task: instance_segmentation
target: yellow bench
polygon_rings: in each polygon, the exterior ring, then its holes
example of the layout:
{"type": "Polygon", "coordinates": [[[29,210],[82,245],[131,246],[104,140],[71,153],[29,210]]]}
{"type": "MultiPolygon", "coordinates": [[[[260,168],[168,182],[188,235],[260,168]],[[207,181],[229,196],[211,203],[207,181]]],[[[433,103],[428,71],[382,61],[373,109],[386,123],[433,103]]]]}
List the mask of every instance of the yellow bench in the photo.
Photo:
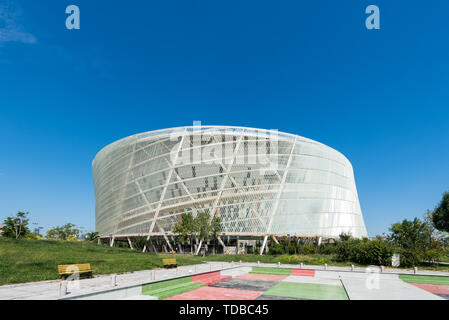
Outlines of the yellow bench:
{"type": "Polygon", "coordinates": [[[177,264],[176,259],[172,258],[168,259],[164,259],[162,260],[164,267],[168,268],[173,267],[177,267],[177,264]]]}
{"type": "Polygon", "coordinates": [[[61,276],[63,281],[64,280],[65,280],[66,275],[70,275],[78,273],[80,274],[85,273],[87,273],[89,278],[92,278],[92,270],[89,263],[85,264],[81,264],[63,265],[58,265],[58,272],[61,276]]]}

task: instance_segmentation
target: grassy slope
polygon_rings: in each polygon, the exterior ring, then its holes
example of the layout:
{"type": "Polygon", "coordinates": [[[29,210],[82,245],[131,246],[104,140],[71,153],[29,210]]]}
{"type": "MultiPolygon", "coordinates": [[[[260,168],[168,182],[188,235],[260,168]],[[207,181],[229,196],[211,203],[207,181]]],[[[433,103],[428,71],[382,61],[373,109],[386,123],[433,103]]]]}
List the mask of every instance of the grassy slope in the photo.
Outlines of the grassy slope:
{"type": "MultiPolygon", "coordinates": [[[[57,265],[61,264],[84,263],[90,263],[95,274],[120,273],[162,267],[162,259],[166,255],[145,254],[138,252],[132,251],[126,248],[118,248],[84,242],[68,242],[44,240],[16,240],[0,238],[0,284],[17,283],[33,281],[48,280],[60,278],[57,272],[57,265]]],[[[187,256],[175,256],[180,265],[186,265],[200,263],[199,257],[187,256]]]]}
{"type": "MultiPolygon", "coordinates": [[[[58,279],[57,266],[61,264],[90,263],[95,274],[121,273],[163,267],[161,259],[169,255],[158,255],[133,251],[126,248],[111,247],[84,242],[75,242],[44,240],[15,240],[0,237],[0,285],[14,283],[58,279]]],[[[175,257],[180,265],[186,265],[200,263],[204,261],[239,261],[250,262],[275,263],[279,262],[283,263],[298,264],[302,262],[306,264],[316,264],[331,263],[335,265],[347,265],[351,263],[335,263],[331,257],[319,254],[306,256],[290,256],[286,255],[278,256],[268,255],[264,256],[254,255],[210,255],[206,257],[183,255],[169,256],[175,257]]]]}
{"type": "MultiPolygon", "coordinates": [[[[58,279],[57,264],[90,263],[94,271],[94,275],[98,274],[121,273],[162,267],[162,257],[175,257],[180,265],[188,265],[200,263],[204,261],[236,261],[251,262],[293,264],[297,265],[302,262],[306,265],[321,265],[325,263],[335,266],[350,266],[351,262],[336,262],[334,256],[317,254],[307,255],[281,255],[277,256],[269,255],[211,255],[204,257],[185,255],[158,255],[133,251],[126,248],[111,247],[84,242],[70,242],[43,240],[14,240],[0,237],[0,285],[14,283],[58,279]]],[[[449,271],[449,266],[420,266],[420,268],[432,270],[449,271]]]]}

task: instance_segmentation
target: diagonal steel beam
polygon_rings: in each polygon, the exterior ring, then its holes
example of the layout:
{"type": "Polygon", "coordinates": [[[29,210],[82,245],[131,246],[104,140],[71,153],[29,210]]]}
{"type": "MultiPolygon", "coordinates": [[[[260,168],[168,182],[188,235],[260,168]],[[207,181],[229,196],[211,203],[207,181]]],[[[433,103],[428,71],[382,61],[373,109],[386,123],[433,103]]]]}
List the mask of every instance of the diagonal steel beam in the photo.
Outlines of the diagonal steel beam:
{"type": "MultiPolygon", "coordinates": [[[[158,204],[153,220],[148,232],[148,239],[155,226],[155,223],[158,217],[162,203],[165,197],[165,194],[167,190],[172,175],[174,171],[173,167],[167,176],[167,178],[162,192],[158,204]]],[[[180,152],[184,142],[185,138],[187,135],[187,127],[184,131],[180,142],[174,158],[174,163],[176,163],[179,156],[179,152],[180,152]]]]}
{"type": "MultiPolygon", "coordinates": [[[[271,229],[274,217],[276,213],[277,209],[279,205],[280,198],[285,187],[285,182],[292,159],[294,150],[296,146],[296,144],[297,138],[295,137],[293,144],[292,142],[292,147],[283,175],[282,180],[279,187],[278,193],[276,199],[269,222],[267,230],[267,233],[271,233],[271,229]]],[[[265,240],[264,243],[262,247],[261,252],[262,253],[264,248],[266,244],[265,240]]]]}
{"type": "MultiPolygon", "coordinates": [[[[236,156],[241,144],[241,142],[243,139],[244,134],[245,130],[241,132],[235,148],[233,154],[232,158],[229,165],[226,169],[223,180],[222,181],[216,198],[213,204],[212,210],[210,216],[210,221],[216,214],[217,206],[220,200],[223,193],[223,190],[225,186],[231,170],[232,166],[234,163],[236,156]]],[[[195,254],[197,255],[199,252],[202,244],[202,240],[201,240],[199,245],[195,254]]]]}

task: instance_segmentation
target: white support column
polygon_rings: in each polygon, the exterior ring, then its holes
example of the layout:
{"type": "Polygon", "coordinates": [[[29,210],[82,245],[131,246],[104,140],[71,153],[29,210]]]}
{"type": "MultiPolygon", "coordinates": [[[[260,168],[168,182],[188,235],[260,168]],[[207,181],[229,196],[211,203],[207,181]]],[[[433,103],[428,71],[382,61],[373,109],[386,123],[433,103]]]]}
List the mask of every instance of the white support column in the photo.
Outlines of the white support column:
{"type": "Polygon", "coordinates": [[[318,240],[318,246],[320,246],[322,241],[322,237],[319,237],[318,240]]]}
{"type": "Polygon", "coordinates": [[[273,240],[276,244],[279,244],[279,242],[275,236],[274,235],[271,236],[273,240]]]}
{"type": "Polygon", "coordinates": [[[113,247],[115,238],[115,236],[113,236],[110,242],[110,247],[113,247]]]}
{"type": "MultiPolygon", "coordinates": [[[[142,250],[142,252],[145,252],[147,248],[146,244],[145,244],[142,250]]],[[[149,239],[149,237],[147,237],[147,242],[149,239]]]]}
{"type": "Polygon", "coordinates": [[[127,240],[131,250],[133,250],[132,242],[131,241],[129,237],[127,237],[127,240]]]}
{"type": "Polygon", "coordinates": [[[200,240],[199,244],[198,245],[197,249],[195,253],[195,255],[198,255],[202,245],[203,240],[200,240]]]}
{"type": "Polygon", "coordinates": [[[151,244],[151,245],[153,249],[154,253],[157,253],[157,250],[154,244],[153,243],[152,241],[151,244]]]}
{"type": "Polygon", "coordinates": [[[268,236],[269,235],[265,235],[264,238],[263,243],[260,250],[260,255],[263,255],[263,252],[265,248],[267,242],[268,236]]]}
{"type": "Polygon", "coordinates": [[[240,238],[237,234],[236,245],[236,254],[239,254],[240,249],[240,245],[239,242],[240,238]]]}
{"type": "Polygon", "coordinates": [[[160,227],[163,233],[164,238],[167,244],[171,251],[172,250],[174,249],[172,247],[167,236],[166,235],[164,230],[160,227]]]}
{"type": "Polygon", "coordinates": [[[219,243],[223,246],[223,253],[227,252],[226,251],[226,246],[223,241],[222,242],[221,236],[217,236],[217,239],[219,243]]]}

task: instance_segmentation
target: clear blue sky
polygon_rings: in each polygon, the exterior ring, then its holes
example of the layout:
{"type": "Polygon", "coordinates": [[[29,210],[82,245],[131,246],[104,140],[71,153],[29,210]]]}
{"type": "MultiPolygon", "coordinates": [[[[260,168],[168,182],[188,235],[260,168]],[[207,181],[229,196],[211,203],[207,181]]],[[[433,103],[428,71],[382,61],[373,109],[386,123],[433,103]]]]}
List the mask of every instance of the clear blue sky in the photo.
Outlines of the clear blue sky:
{"type": "Polygon", "coordinates": [[[229,0],[225,1],[187,0],[178,1],[32,0],[0,0],[0,220],[20,210],[29,211],[31,220],[46,228],[71,222],[90,230],[94,230],[94,202],[91,161],[102,147],[122,137],[145,131],[190,124],[199,119],[203,124],[247,126],[281,130],[317,140],[343,152],[353,164],[362,209],[370,237],[385,232],[392,223],[406,218],[421,217],[426,209],[435,207],[449,186],[449,1],[435,1],[269,1],[229,0]],[[71,4],[79,5],[81,12],[81,30],[65,29],[65,7],[71,4]],[[379,5],[381,30],[366,30],[365,25],[365,7],[370,4],[379,5]]]}

